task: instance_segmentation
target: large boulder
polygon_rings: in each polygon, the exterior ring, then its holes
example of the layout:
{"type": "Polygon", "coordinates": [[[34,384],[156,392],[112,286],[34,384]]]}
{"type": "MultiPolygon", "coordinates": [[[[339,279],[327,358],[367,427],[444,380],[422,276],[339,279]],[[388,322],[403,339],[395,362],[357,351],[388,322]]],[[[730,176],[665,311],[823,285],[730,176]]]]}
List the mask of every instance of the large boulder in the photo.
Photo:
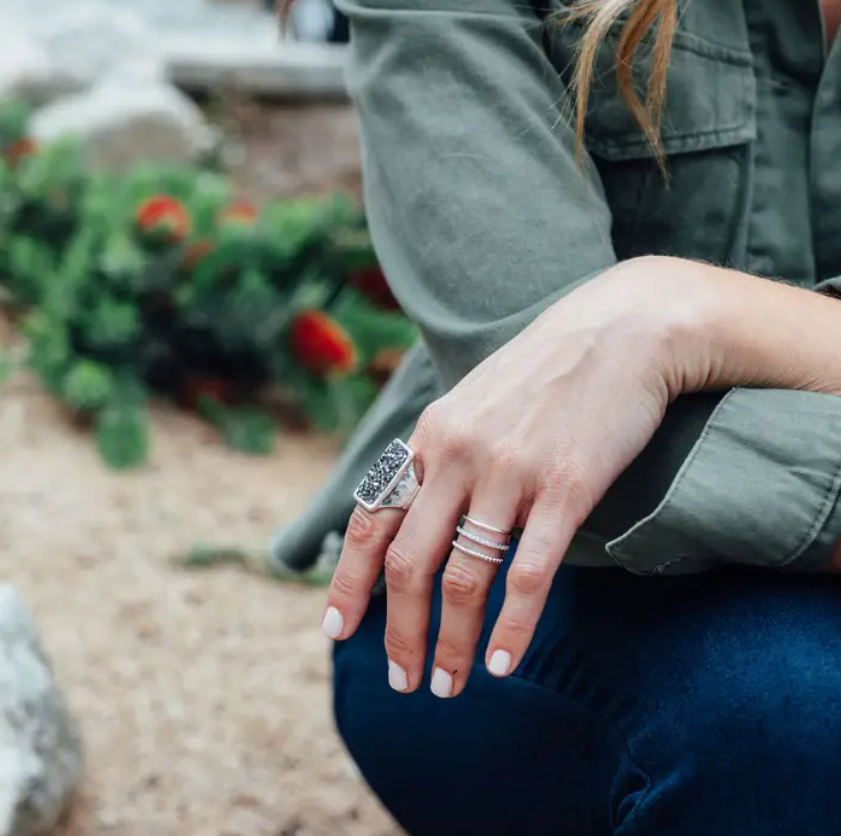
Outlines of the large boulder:
{"type": "Polygon", "coordinates": [[[165,59],[156,48],[156,34],[137,13],[128,8],[118,8],[99,0],[78,0],[72,3],[63,3],[38,26],[35,36],[55,64],[61,68],[69,83],[78,89],[88,89],[104,78],[124,74],[130,77],[138,71],[144,79],[150,75],[163,77],[165,73],[165,59]]]}
{"type": "Polygon", "coordinates": [[[151,160],[175,162],[192,162],[213,146],[216,136],[193,101],[166,82],[152,77],[145,78],[139,73],[131,78],[121,75],[107,79],[88,92],[64,98],[40,110],[34,115],[30,128],[31,135],[39,143],[49,143],[66,136],[73,136],[83,144],[88,162],[92,167],[121,172],[127,171],[137,162],[151,160]]]}
{"type": "Polygon", "coordinates": [[[145,77],[151,72],[163,77],[166,71],[164,56],[156,49],[156,37],[144,20],[130,8],[113,6],[104,0],[78,0],[70,4],[59,0],[0,0],[0,19],[4,20],[0,34],[0,99],[21,98],[41,104],[67,94],[87,90],[104,77],[134,72],[138,67],[145,77]]]}
{"type": "Polygon", "coordinates": [[[24,31],[11,25],[4,24],[0,32],[0,102],[11,100],[24,100],[34,104],[44,104],[61,95],[78,89],[74,81],[61,72],[44,47],[24,31]]]}
{"type": "Polygon", "coordinates": [[[41,836],[54,826],[68,806],[81,777],[82,767],[81,745],[64,700],[54,681],[49,664],[40,648],[33,624],[20,598],[12,587],[0,583],[0,836],[41,836]]]}

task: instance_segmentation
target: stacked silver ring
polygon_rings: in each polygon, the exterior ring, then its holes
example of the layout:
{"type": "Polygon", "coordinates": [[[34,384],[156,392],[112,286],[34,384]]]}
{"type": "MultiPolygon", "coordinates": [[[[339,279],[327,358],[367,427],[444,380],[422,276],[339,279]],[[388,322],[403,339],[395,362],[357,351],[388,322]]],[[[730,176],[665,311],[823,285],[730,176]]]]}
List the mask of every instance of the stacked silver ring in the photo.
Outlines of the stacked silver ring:
{"type": "MultiPolygon", "coordinates": [[[[506,538],[505,542],[499,543],[477,535],[462,525],[457,526],[457,533],[472,542],[478,545],[505,553],[510,549],[511,531],[498,528],[465,515],[464,521],[479,529],[502,535],[506,538]]],[[[468,547],[456,540],[452,540],[452,546],[465,555],[496,565],[500,565],[505,561],[503,556],[492,556],[468,547]]]]}

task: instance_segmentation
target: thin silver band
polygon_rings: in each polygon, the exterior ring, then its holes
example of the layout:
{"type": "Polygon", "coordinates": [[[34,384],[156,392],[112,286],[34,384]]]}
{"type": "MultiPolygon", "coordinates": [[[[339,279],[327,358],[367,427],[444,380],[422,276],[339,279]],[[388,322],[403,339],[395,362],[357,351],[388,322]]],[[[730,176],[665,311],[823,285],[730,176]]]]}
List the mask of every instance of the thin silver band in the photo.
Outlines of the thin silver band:
{"type": "Polygon", "coordinates": [[[511,536],[511,530],[504,530],[482,522],[465,515],[464,520],[477,527],[478,528],[495,533],[507,536],[511,536]]]}
{"type": "Polygon", "coordinates": [[[452,542],[452,546],[461,552],[469,556],[498,566],[504,562],[503,558],[490,556],[466,547],[454,540],[452,542]]]}
{"type": "Polygon", "coordinates": [[[461,526],[456,527],[457,532],[473,542],[500,551],[508,551],[510,548],[510,542],[501,544],[477,536],[461,526]]]}

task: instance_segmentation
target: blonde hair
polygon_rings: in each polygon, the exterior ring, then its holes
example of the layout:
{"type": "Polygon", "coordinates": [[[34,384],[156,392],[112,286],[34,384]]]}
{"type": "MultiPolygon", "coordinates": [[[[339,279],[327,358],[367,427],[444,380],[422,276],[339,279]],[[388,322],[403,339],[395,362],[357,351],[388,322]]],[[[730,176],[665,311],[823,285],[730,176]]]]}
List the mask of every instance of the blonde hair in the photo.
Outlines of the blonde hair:
{"type": "MultiPolygon", "coordinates": [[[[595,62],[600,47],[614,25],[625,13],[630,12],[620,34],[616,49],[616,74],[618,91],[633,117],[650,142],[661,169],[666,173],[660,135],[661,116],[666,95],[666,78],[677,21],[677,0],[578,0],[560,19],[561,26],[576,21],[583,22],[584,28],[573,76],[573,89],[576,111],[575,124],[579,162],[583,155],[586,113],[593,80],[595,62]],[[647,33],[655,29],[651,68],[645,94],[642,98],[634,85],[633,68],[635,55],[647,33]]],[[[276,0],[277,11],[283,28],[294,0],[276,0]]]]}
{"type": "Polygon", "coordinates": [[[583,153],[586,112],[593,80],[595,63],[600,46],[620,17],[629,12],[627,19],[621,30],[616,47],[616,77],[619,94],[650,143],[660,166],[665,172],[665,163],[660,134],[661,117],[666,95],[666,80],[673,39],[677,23],[677,0],[580,0],[560,20],[561,26],[576,21],[583,21],[584,28],[573,76],[573,90],[576,108],[576,133],[579,158],[583,153]],[[645,93],[641,98],[634,82],[633,70],[636,53],[646,35],[655,29],[651,66],[645,93]]]}

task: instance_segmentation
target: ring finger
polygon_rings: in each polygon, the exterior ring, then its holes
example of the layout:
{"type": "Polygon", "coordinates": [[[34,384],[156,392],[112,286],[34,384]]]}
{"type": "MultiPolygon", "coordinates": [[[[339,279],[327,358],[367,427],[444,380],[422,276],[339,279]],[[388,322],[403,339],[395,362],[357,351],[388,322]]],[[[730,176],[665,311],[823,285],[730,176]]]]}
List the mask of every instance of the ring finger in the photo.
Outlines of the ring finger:
{"type": "Polygon", "coordinates": [[[484,619],[489,592],[507,552],[510,541],[510,531],[516,522],[519,497],[508,490],[485,490],[473,497],[468,515],[464,518],[443,575],[442,584],[442,612],[430,690],[437,696],[445,698],[458,695],[465,687],[473,662],[484,619]]]}

